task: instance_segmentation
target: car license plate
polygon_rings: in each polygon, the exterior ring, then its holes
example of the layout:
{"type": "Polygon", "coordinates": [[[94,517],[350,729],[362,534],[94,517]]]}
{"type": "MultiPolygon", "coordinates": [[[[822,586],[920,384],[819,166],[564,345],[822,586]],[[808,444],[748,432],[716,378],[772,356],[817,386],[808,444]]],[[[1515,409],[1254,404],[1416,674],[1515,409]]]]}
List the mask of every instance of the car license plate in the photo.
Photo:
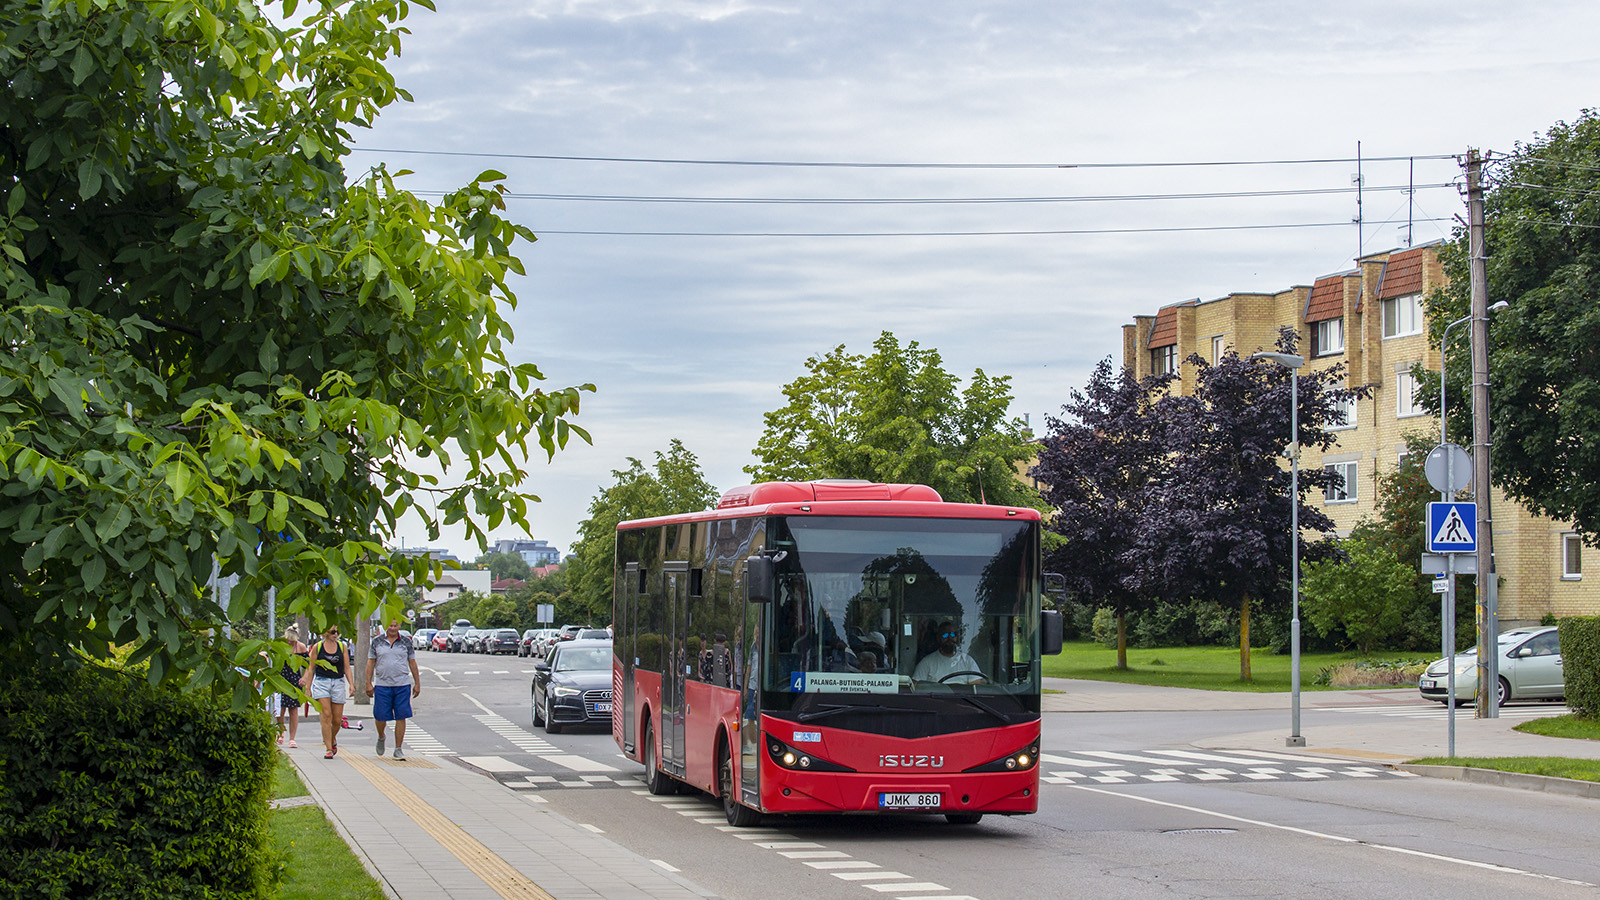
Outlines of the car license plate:
{"type": "Polygon", "coordinates": [[[1431,679],[1423,679],[1421,682],[1421,687],[1430,689],[1436,687],[1437,685],[1436,681],[1431,679]]]}
{"type": "Polygon", "coordinates": [[[596,702],[594,705],[595,712],[600,713],[608,713],[612,711],[612,702],[596,702]]]}
{"type": "Polygon", "coordinates": [[[941,802],[941,795],[937,793],[879,793],[879,809],[939,809],[941,802]]]}

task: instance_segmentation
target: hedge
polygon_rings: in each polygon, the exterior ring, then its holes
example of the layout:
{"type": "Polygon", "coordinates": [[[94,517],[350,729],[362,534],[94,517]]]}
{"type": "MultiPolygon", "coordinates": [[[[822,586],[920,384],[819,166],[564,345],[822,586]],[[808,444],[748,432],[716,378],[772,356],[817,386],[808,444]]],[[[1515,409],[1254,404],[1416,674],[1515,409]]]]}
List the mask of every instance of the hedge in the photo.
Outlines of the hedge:
{"type": "Polygon", "coordinates": [[[272,724],[264,711],[233,712],[207,695],[157,689],[131,673],[90,666],[65,672],[0,672],[0,873],[0,898],[183,898],[262,900],[268,896],[272,852],[267,840],[266,817],[274,749],[272,724]]]}
{"type": "Polygon", "coordinates": [[[1600,718],[1600,617],[1566,617],[1557,622],[1565,685],[1565,699],[1570,712],[1584,718],[1600,718]]]}

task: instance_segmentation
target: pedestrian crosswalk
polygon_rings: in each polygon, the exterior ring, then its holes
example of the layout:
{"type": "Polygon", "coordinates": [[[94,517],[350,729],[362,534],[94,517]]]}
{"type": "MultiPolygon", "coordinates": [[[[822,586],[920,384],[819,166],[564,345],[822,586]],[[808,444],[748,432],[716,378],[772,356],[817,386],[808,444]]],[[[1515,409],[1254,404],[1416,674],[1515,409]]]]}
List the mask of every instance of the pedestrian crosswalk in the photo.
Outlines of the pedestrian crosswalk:
{"type": "Polygon", "coordinates": [[[1278,781],[1303,782],[1336,779],[1410,778],[1415,775],[1396,769],[1335,758],[1259,751],[1223,751],[1209,752],[1163,749],[1132,752],[1100,751],[1073,751],[1068,755],[1041,753],[1041,783],[1060,785],[1154,783],[1198,783],[1278,781]]]}

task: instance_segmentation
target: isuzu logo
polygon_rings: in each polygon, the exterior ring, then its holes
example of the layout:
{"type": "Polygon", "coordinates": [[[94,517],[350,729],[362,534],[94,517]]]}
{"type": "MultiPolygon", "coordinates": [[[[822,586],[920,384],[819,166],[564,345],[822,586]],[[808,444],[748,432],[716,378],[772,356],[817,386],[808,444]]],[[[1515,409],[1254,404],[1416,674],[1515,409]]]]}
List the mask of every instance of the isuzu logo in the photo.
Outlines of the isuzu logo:
{"type": "Polygon", "coordinates": [[[879,766],[885,768],[942,768],[944,764],[944,756],[918,755],[879,755],[879,766]]]}

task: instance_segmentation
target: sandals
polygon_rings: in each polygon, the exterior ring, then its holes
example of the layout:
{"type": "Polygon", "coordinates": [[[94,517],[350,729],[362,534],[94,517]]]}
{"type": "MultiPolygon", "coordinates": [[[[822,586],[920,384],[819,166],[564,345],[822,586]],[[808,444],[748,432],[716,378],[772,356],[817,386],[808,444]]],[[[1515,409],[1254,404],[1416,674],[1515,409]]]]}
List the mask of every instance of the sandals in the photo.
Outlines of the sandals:
{"type": "Polygon", "coordinates": [[[287,746],[290,748],[297,748],[297,743],[293,740],[289,740],[287,746]]]}

